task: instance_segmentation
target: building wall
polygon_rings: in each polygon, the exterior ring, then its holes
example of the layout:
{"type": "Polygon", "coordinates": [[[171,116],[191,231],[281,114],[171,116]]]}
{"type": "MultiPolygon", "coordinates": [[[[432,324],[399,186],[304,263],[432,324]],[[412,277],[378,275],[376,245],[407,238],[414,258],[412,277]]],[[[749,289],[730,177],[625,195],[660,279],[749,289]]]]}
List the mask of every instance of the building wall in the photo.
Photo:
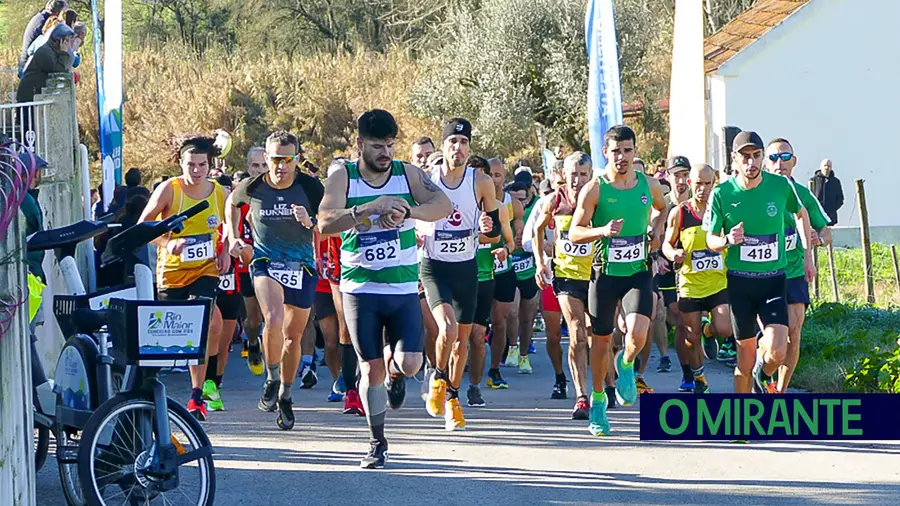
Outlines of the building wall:
{"type": "Polygon", "coordinates": [[[840,225],[859,226],[854,179],[864,179],[871,226],[900,226],[900,214],[896,210],[898,183],[892,149],[900,140],[900,125],[895,114],[900,108],[900,38],[897,34],[896,20],[900,18],[900,0],[814,0],[718,70],[726,85],[725,112],[728,125],[755,130],[765,139],[783,136],[792,142],[799,161],[794,178],[806,181],[812,176],[823,157],[832,159],[836,175],[841,179],[846,201],[838,216],[840,225]]]}

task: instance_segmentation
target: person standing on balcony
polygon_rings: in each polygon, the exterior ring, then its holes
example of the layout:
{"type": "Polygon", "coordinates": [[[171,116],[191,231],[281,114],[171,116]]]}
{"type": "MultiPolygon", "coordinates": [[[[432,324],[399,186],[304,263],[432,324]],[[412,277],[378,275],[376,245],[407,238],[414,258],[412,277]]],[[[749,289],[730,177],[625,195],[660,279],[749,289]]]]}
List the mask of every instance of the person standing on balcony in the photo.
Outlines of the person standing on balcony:
{"type": "Polygon", "coordinates": [[[34,15],[27,25],[23,35],[22,48],[18,63],[18,76],[22,78],[25,65],[29,58],[28,50],[34,40],[40,36],[43,28],[48,18],[52,16],[57,16],[69,7],[65,0],[49,0],[42,11],[34,15]]]}
{"type": "Polygon", "coordinates": [[[50,34],[50,41],[36,50],[27,62],[16,93],[16,102],[21,103],[33,101],[34,97],[45,85],[50,73],[70,72],[74,59],[73,51],[76,38],[74,30],[64,24],[58,24],[50,34]]]}

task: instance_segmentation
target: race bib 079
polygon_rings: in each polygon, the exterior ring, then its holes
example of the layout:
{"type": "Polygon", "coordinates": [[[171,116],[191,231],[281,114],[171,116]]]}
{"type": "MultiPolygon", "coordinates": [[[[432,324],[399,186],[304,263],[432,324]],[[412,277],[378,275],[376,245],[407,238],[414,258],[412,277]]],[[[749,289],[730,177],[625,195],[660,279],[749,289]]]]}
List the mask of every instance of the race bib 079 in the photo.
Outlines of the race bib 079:
{"type": "Polygon", "coordinates": [[[298,290],[302,288],[303,274],[303,270],[301,265],[297,263],[270,262],[268,269],[269,276],[277,281],[284,287],[298,290]]]}
{"type": "Polygon", "coordinates": [[[210,259],[214,257],[214,245],[210,234],[188,236],[184,237],[186,242],[180,256],[181,262],[190,262],[210,259]]]}
{"type": "Polygon", "coordinates": [[[743,243],[740,246],[740,261],[758,263],[774,261],[779,260],[778,239],[776,233],[768,235],[745,235],[743,243]]]}
{"type": "Polygon", "coordinates": [[[799,237],[796,230],[792,228],[785,228],[785,251],[791,251],[797,248],[798,240],[799,237]]]}
{"type": "Polygon", "coordinates": [[[437,230],[434,235],[436,248],[439,253],[448,254],[459,254],[467,252],[472,248],[472,230],[457,230],[445,231],[437,230]]]}
{"type": "Polygon", "coordinates": [[[644,236],[634,236],[630,237],[611,237],[609,244],[609,262],[614,263],[630,263],[645,260],[644,236]]]}
{"type": "Polygon", "coordinates": [[[724,264],[723,259],[720,253],[715,252],[708,250],[699,250],[691,252],[691,269],[693,272],[716,271],[720,271],[724,270],[724,264]]]}
{"type": "Polygon", "coordinates": [[[379,269],[393,265],[396,265],[400,248],[399,230],[386,230],[361,234],[357,238],[357,246],[359,254],[360,265],[365,268],[370,269],[379,269]]]}
{"type": "Polygon", "coordinates": [[[235,275],[234,272],[227,273],[229,274],[220,275],[219,279],[219,283],[218,287],[220,291],[228,292],[233,291],[236,289],[235,275]]]}
{"type": "Polygon", "coordinates": [[[559,240],[557,242],[557,248],[563,253],[569,256],[578,257],[586,257],[591,255],[591,243],[579,244],[574,243],[569,240],[569,231],[561,231],[559,240]]]}

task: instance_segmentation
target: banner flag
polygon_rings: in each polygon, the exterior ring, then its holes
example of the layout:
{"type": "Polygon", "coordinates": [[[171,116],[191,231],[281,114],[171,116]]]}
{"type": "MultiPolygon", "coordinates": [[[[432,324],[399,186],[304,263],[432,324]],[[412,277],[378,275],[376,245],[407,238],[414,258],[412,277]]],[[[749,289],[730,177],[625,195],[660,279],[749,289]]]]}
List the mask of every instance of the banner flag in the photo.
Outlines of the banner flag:
{"type": "Polygon", "coordinates": [[[589,0],[585,22],[585,29],[589,71],[587,102],[587,116],[591,153],[595,172],[605,168],[606,160],[602,153],[604,142],[604,136],[609,128],[623,123],[621,88],[618,60],[614,13],[612,0],[589,0]]]}

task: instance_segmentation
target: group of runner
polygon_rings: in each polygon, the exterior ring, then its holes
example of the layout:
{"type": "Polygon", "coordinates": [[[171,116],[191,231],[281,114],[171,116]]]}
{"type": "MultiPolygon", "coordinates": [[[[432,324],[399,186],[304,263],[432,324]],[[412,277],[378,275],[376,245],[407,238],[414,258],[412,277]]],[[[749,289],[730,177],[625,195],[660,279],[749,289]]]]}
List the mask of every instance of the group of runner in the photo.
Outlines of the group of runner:
{"type": "Polygon", "coordinates": [[[205,364],[191,367],[192,392],[187,408],[198,420],[225,407],[220,391],[231,339],[239,323],[248,340],[243,354],[253,375],[266,376],[257,408],[277,414],[277,426],[288,431],[295,425],[291,390],[298,375],[303,388],[316,384],[313,356],[317,321],[333,383],[328,401],[344,401],[344,413],[366,416],[372,442],[361,467],[382,468],[386,459],[385,412],[405,404],[407,378],[423,372],[425,409],[451,431],[467,428],[459,393],[468,375],[467,406],[485,406],[480,388],[489,351],[486,387],[506,390],[500,364],[531,374],[530,345],[538,309],[546,326],[547,350],[555,375],[551,399],[569,398],[561,344],[563,324],[569,332],[568,364],[576,397],[572,419],[587,420],[591,435],[609,435],[608,407],[633,405],[641,392],[652,391],[643,378],[653,341],[661,349],[660,372],[671,368],[666,349],[670,327],[683,374],[680,390],[701,394],[711,391],[703,369],[706,357],[735,362],[734,392],[778,393],[786,391],[797,360],[810,279],[816,274],[809,248],[830,241],[829,220],[808,189],[790,179],[797,159],[788,140],[778,138],[765,145],[754,132],[740,132],[733,144],[733,177],[678,155],[668,160],[668,194],[658,179],[645,175],[636,153],[634,131],[616,125],[606,133],[603,155],[609,162],[601,168],[584,152],[575,152],[558,163],[537,189],[529,171],[518,169],[511,184],[503,161],[471,156],[472,125],[462,117],[445,121],[439,146],[425,136],[412,144],[412,164],[395,160],[398,126],[390,112],[374,109],[358,117],[357,159],[334,159],[323,182],[297,168],[303,154],[296,135],[277,131],[247,154],[247,171],[233,180],[210,180],[207,175],[218,153],[213,138],[197,135],[181,138],[173,155],[183,174],[158,186],[140,220],[163,218],[206,200],[210,208],[185,222],[183,231],[158,239],[157,285],[159,299],[180,300],[203,297],[215,299],[205,364]]]}

